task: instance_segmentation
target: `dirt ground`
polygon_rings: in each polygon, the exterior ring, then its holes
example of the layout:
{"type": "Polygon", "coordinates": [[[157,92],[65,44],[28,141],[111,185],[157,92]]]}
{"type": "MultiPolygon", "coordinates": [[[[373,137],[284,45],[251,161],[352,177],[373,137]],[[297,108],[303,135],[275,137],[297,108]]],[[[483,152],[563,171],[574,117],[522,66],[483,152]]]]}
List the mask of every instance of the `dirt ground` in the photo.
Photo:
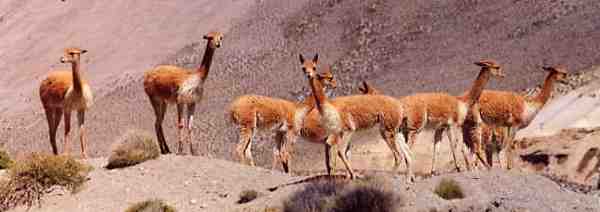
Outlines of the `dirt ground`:
{"type": "MultiPolygon", "coordinates": [[[[270,193],[267,188],[301,179],[302,177],[286,175],[281,172],[245,166],[227,161],[202,157],[168,155],[133,167],[116,170],[107,170],[103,168],[106,162],[103,158],[88,160],[95,168],[90,175],[90,180],[82,191],[74,195],[61,191],[57,191],[44,198],[42,207],[32,207],[29,211],[122,211],[131,204],[151,198],[160,198],[181,211],[262,211],[266,208],[278,208],[292,194],[303,187],[302,184],[282,188],[270,193]],[[249,203],[237,205],[241,191],[254,190],[259,192],[259,198],[249,203]]],[[[574,192],[547,178],[536,174],[514,171],[507,172],[502,170],[455,173],[420,179],[415,184],[407,184],[403,175],[393,175],[388,172],[370,170],[363,174],[380,176],[392,183],[394,191],[401,195],[403,203],[402,211],[430,211],[435,208],[439,211],[558,211],[600,211],[600,193],[588,194],[574,192]],[[463,189],[465,194],[465,199],[449,201],[442,199],[433,193],[435,187],[442,178],[455,179],[463,189]]],[[[11,211],[27,211],[23,206],[11,211]]]]}

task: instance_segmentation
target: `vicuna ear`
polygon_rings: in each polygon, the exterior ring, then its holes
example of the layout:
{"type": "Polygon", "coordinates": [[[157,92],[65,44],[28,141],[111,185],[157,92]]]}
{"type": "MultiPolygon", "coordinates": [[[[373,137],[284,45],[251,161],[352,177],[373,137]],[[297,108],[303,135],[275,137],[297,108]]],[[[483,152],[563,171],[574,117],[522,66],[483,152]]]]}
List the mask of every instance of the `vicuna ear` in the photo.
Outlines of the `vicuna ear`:
{"type": "Polygon", "coordinates": [[[305,61],[305,60],[302,54],[299,54],[299,58],[301,63],[304,63],[305,61]]]}
{"type": "Polygon", "coordinates": [[[364,90],[367,91],[369,87],[368,83],[366,81],[362,81],[362,85],[364,90]]]}
{"type": "Polygon", "coordinates": [[[318,54],[319,53],[315,54],[314,59],[313,57],[313,62],[316,63],[318,62],[318,54]]]}
{"type": "Polygon", "coordinates": [[[487,64],[482,62],[476,62],[473,64],[483,67],[487,66],[487,64]]]}
{"type": "Polygon", "coordinates": [[[83,49],[82,51],[81,49],[81,54],[83,54],[87,52],[87,50],[83,49]]]}
{"type": "Polygon", "coordinates": [[[358,90],[364,94],[367,92],[365,81],[363,81],[362,84],[362,86],[359,86],[358,90]]]}
{"type": "Polygon", "coordinates": [[[205,36],[204,34],[203,39],[207,39],[208,41],[209,38],[206,34],[205,36]]]}

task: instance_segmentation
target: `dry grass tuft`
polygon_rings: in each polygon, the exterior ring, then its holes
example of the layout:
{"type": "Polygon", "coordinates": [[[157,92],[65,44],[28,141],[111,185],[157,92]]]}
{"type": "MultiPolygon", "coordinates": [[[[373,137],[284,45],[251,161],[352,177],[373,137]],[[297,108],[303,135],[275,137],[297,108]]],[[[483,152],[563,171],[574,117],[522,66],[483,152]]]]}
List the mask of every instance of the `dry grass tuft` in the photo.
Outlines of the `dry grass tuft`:
{"type": "Polygon", "coordinates": [[[157,143],[153,140],[153,136],[149,133],[141,131],[135,130],[130,130],[119,140],[113,148],[112,152],[108,160],[108,163],[106,167],[108,169],[122,168],[132,166],[144,162],[151,159],[155,159],[159,157],[160,151],[157,143]]]}
{"type": "Polygon", "coordinates": [[[125,210],[125,212],[176,212],[175,208],[167,204],[162,200],[158,199],[153,199],[149,200],[143,201],[132,205],[125,210]]]}
{"type": "Polygon", "coordinates": [[[305,188],[297,192],[284,202],[284,212],[298,212],[302,211],[317,212],[340,212],[361,211],[365,212],[378,211],[382,212],[395,211],[403,204],[401,197],[387,188],[392,188],[386,182],[374,177],[373,179],[352,181],[323,180],[308,184],[305,188]]]}
{"type": "Polygon", "coordinates": [[[250,202],[256,199],[259,195],[259,194],[257,191],[253,190],[245,190],[240,193],[240,194],[239,200],[237,202],[238,204],[242,204],[250,202]]]}
{"type": "Polygon", "coordinates": [[[16,162],[10,167],[8,178],[0,182],[0,211],[5,211],[20,205],[25,205],[30,207],[35,203],[41,204],[41,198],[46,194],[51,192],[58,187],[62,187],[74,193],[80,190],[84,183],[88,180],[87,175],[92,169],[90,166],[83,164],[68,156],[60,156],[38,153],[34,153],[26,158],[25,160],[16,162]]]}
{"type": "Polygon", "coordinates": [[[461,186],[455,180],[446,178],[441,180],[437,187],[435,188],[434,193],[441,197],[442,198],[448,200],[456,199],[460,199],[464,198],[464,194],[461,186]]]}
{"type": "Polygon", "coordinates": [[[6,169],[10,167],[13,162],[10,158],[7,152],[3,150],[0,150],[0,170],[2,169],[6,169]]]}

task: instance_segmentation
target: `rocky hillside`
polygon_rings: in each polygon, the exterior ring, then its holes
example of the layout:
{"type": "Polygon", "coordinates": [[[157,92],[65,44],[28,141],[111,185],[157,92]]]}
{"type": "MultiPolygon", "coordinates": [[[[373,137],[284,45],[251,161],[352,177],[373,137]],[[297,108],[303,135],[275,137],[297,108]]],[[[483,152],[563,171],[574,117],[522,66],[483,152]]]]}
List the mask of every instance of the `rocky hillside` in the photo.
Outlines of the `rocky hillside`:
{"type": "MultiPolygon", "coordinates": [[[[223,48],[218,49],[206,87],[205,101],[200,104],[194,124],[197,144],[203,154],[231,160],[231,151],[237,141],[237,133],[227,122],[224,114],[228,103],[238,96],[248,93],[295,99],[308,89],[298,68],[297,55],[320,53],[321,63],[333,65],[335,73],[341,84],[336,95],[350,94],[358,81],[367,80],[389,94],[399,96],[421,91],[445,91],[457,93],[469,88],[477,69],[471,62],[484,58],[494,58],[502,64],[508,76],[505,80],[491,82],[490,87],[517,91],[540,84],[545,73],[538,66],[563,62],[573,72],[600,63],[599,47],[600,41],[600,2],[593,0],[559,1],[509,1],[475,0],[427,1],[418,0],[398,1],[377,0],[275,1],[196,1],[180,0],[167,3],[134,2],[107,4],[97,1],[86,2],[32,1],[9,0],[0,3],[0,57],[5,58],[0,64],[0,69],[4,74],[0,79],[0,142],[5,144],[12,154],[41,150],[48,151],[47,128],[37,96],[37,84],[56,63],[64,46],[78,45],[91,50],[84,63],[86,77],[91,81],[97,94],[95,104],[88,114],[89,149],[94,156],[106,155],[110,143],[128,128],[153,129],[154,115],[141,87],[142,72],[156,64],[171,63],[193,68],[199,63],[204,46],[201,34],[210,30],[221,30],[226,34],[223,48]]],[[[254,147],[260,164],[269,164],[272,143],[267,139],[259,139],[254,147]]],[[[173,109],[171,109],[166,123],[168,141],[174,146],[175,137],[173,109]]],[[[300,145],[299,149],[316,158],[321,149],[300,145]]]]}

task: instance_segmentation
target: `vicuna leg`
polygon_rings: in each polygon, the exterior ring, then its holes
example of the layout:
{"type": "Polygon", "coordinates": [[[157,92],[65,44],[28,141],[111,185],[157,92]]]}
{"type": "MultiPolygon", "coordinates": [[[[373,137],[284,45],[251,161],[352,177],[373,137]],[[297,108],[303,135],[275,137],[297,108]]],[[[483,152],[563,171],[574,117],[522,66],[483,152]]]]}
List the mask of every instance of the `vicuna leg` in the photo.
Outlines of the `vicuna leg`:
{"type": "Polygon", "coordinates": [[[413,156],[409,146],[406,141],[401,141],[400,139],[399,132],[395,137],[396,142],[399,146],[399,148],[402,153],[403,154],[406,166],[407,172],[408,181],[413,183],[415,179],[412,170],[412,164],[413,156]]]}
{"type": "Polygon", "coordinates": [[[347,159],[351,159],[351,152],[352,146],[352,142],[350,142],[346,145],[346,149],[344,150],[344,154],[345,154],[347,159]]]}
{"type": "Polygon", "coordinates": [[[177,111],[177,121],[178,137],[177,154],[183,154],[183,145],[185,134],[184,135],[185,127],[185,123],[183,115],[184,111],[184,104],[179,103],[176,105],[177,111]]]}
{"type": "Polygon", "coordinates": [[[434,135],[433,150],[432,161],[432,165],[430,173],[431,175],[435,175],[436,173],[435,168],[437,153],[438,147],[439,149],[439,144],[441,141],[444,130],[443,128],[439,128],[441,129],[436,129],[434,135]]]}
{"type": "Polygon", "coordinates": [[[155,112],[156,119],[155,122],[155,131],[157,135],[157,138],[158,142],[161,152],[161,154],[167,154],[171,153],[165,139],[162,127],[162,124],[164,120],[166,109],[166,103],[158,100],[154,100],[151,98],[151,103],[155,112]]]}
{"type": "Polygon", "coordinates": [[[394,170],[397,170],[400,165],[400,156],[401,158],[400,151],[399,151],[396,137],[399,136],[398,130],[395,129],[387,130],[385,128],[380,131],[381,136],[384,140],[392,152],[393,153],[394,161],[394,170]]]}
{"type": "Polygon", "coordinates": [[[241,126],[240,129],[239,141],[236,150],[239,157],[242,163],[246,163],[254,167],[254,163],[251,152],[251,145],[254,132],[254,128],[249,127],[245,126],[241,126]]]}
{"type": "Polygon", "coordinates": [[[65,125],[64,130],[65,130],[64,134],[63,143],[64,153],[67,155],[71,154],[70,153],[70,147],[69,143],[70,135],[70,128],[71,112],[69,109],[66,109],[65,113],[64,111],[64,119],[65,125]]]}
{"type": "Polygon", "coordinates": [[[493,158],[494,160],[494,155],[497,154],[499,159],[499,152],[500,152],[498,148],[499,147],[498,142],[498,137],[495,132],[494,130],[490,130],[490,134],[485,136],[484,140],[487,142],[483,144],[483,145],[486,156],[486,161],[490,167],[491,168],[493,167],[494,163],[493,158]]]}
{"type": "Polygon", "coordinates": [[[194,148],[193,129],[193,121],[195,112],[195,108],[196,104],[194,103],[192,103],[188,105],[187,110],[187,129],[189,146],[190,150],[190,154],[195,155],[197,155],[197,153],[194,148]]]}
{"type": "MultiPolygon", "coordinates": [[[[277,140],[276,138],[277,143],[274,152],[276,158],[281,162],[283,169],[285,173],[289,173],[289,169],[291,153],[290,150],[291,150],[291,146],[293,143],[295,139],[295,135],[294,131],[290,130],[283,132],[278,132],[277,135],[277,140]]],[[[274,160],[273,168],[274,166],[275,168],[277,160],[274,160]]]]}
{"type": "Polygon", "coordinates": [[[505,135],[506,135],[505,139],[504,143],[505,142],[507,148],[505,156],[506,158],[507,164],[507,168],[509,171],[512,167],[513,157],[512,153],[514,148],[514,139],[513,134],[514,128],[512,127],[507,127],[505,135]]]}
{"type": "Polygon", "coordinates": [[[273,148],[273,152],[272,169],[276,169],[276,168],[280,162],[283,164],[282,153],[281,153],[284,140],[285,132],[280,131],[276,131],[274,138],[275,142],[276,142],[274,147],[273,148]]]}
{"type": "Polygon", "coordinates": [[[419,131],[413,130],[407,130],[407,132],[405,134],[406,141],[410,148],[412,149],[413,147],[416,142],[416,136],[418,135],[419,131]]]}
{"type": "Polygon", "coordinates": [[[45,111],[48,124],[49,128],[49,132],[50,142],[52,148],[53,154],[58,155],[58,148],[56,142],[56,132],[61,119],[62,114],[62,110],[58,109],[50,108],[45,108],[45,111]]]}
{"type": "Polygon", "coordinates": [[[337,150],[337,155],[341,158],[342,162],[347,170],[349,174],[349,178],[351,179],[355,179],[355,174],[350,164],[350,163],[346,157],[345,153],[340,150],[344,150],[348,147],[347,146],[350,141],[352,134],[352,132],[344,132],[340,133],[338,145],[340,145],[337,150]]]}
{"type": "Polygon", "coordinates": [[[458,161],[456,157],[456,146],[458,142],[453,138],[455,138],[454,136],[455,130],[456,130],[454,126],[449,126],[446,133],[447,133],[447,136],[451,151],[453,161],[454,161],[456,171],[459,172],[460,172],[460,168],[458,164],[458,161]]]}
{"type": "Polygon", "coordinates": [[[82,158],[87,158],[86,149],[85,130],[84,126],[85,120],[85,111],[83,110],[79,110],[77,114],[79,129],[79,135],[80,139],[81,151],[82,158]]]}
{"type": "Polygon", "coordinates": [[[485,160],[485,156],[483,151],[482,138],[482,129],[480,125],[481,124],[476,124],[474,128],[473,129],[473,133],[472,140],[473,138],[472,145],[473,149],[472,150],[472,156],[473,154],[477,157],[473,159],[475,160],[479,160],[483,165],[489,169],[490,167],[485,160]]]}
{"type": "Polygon", "coordinates": [[[327,137],[324,145],[325,149],[325,163],[327,171],[327,174],[330,175],[334,174],[336,165],[336,154],[335,154],[337,145],[337,141],[333,141],[336,137],[331,135],[327,137]]]}
{"type": "Polygon", "coordinates": [[[282,165],[286,173],[289,173],[290,161],[291,161],[293,145],[295,144],[296,138],[296,132],[292,130],[288,130],[285,137],[284,143],[281,150],[282,154],[282,165]]]}

